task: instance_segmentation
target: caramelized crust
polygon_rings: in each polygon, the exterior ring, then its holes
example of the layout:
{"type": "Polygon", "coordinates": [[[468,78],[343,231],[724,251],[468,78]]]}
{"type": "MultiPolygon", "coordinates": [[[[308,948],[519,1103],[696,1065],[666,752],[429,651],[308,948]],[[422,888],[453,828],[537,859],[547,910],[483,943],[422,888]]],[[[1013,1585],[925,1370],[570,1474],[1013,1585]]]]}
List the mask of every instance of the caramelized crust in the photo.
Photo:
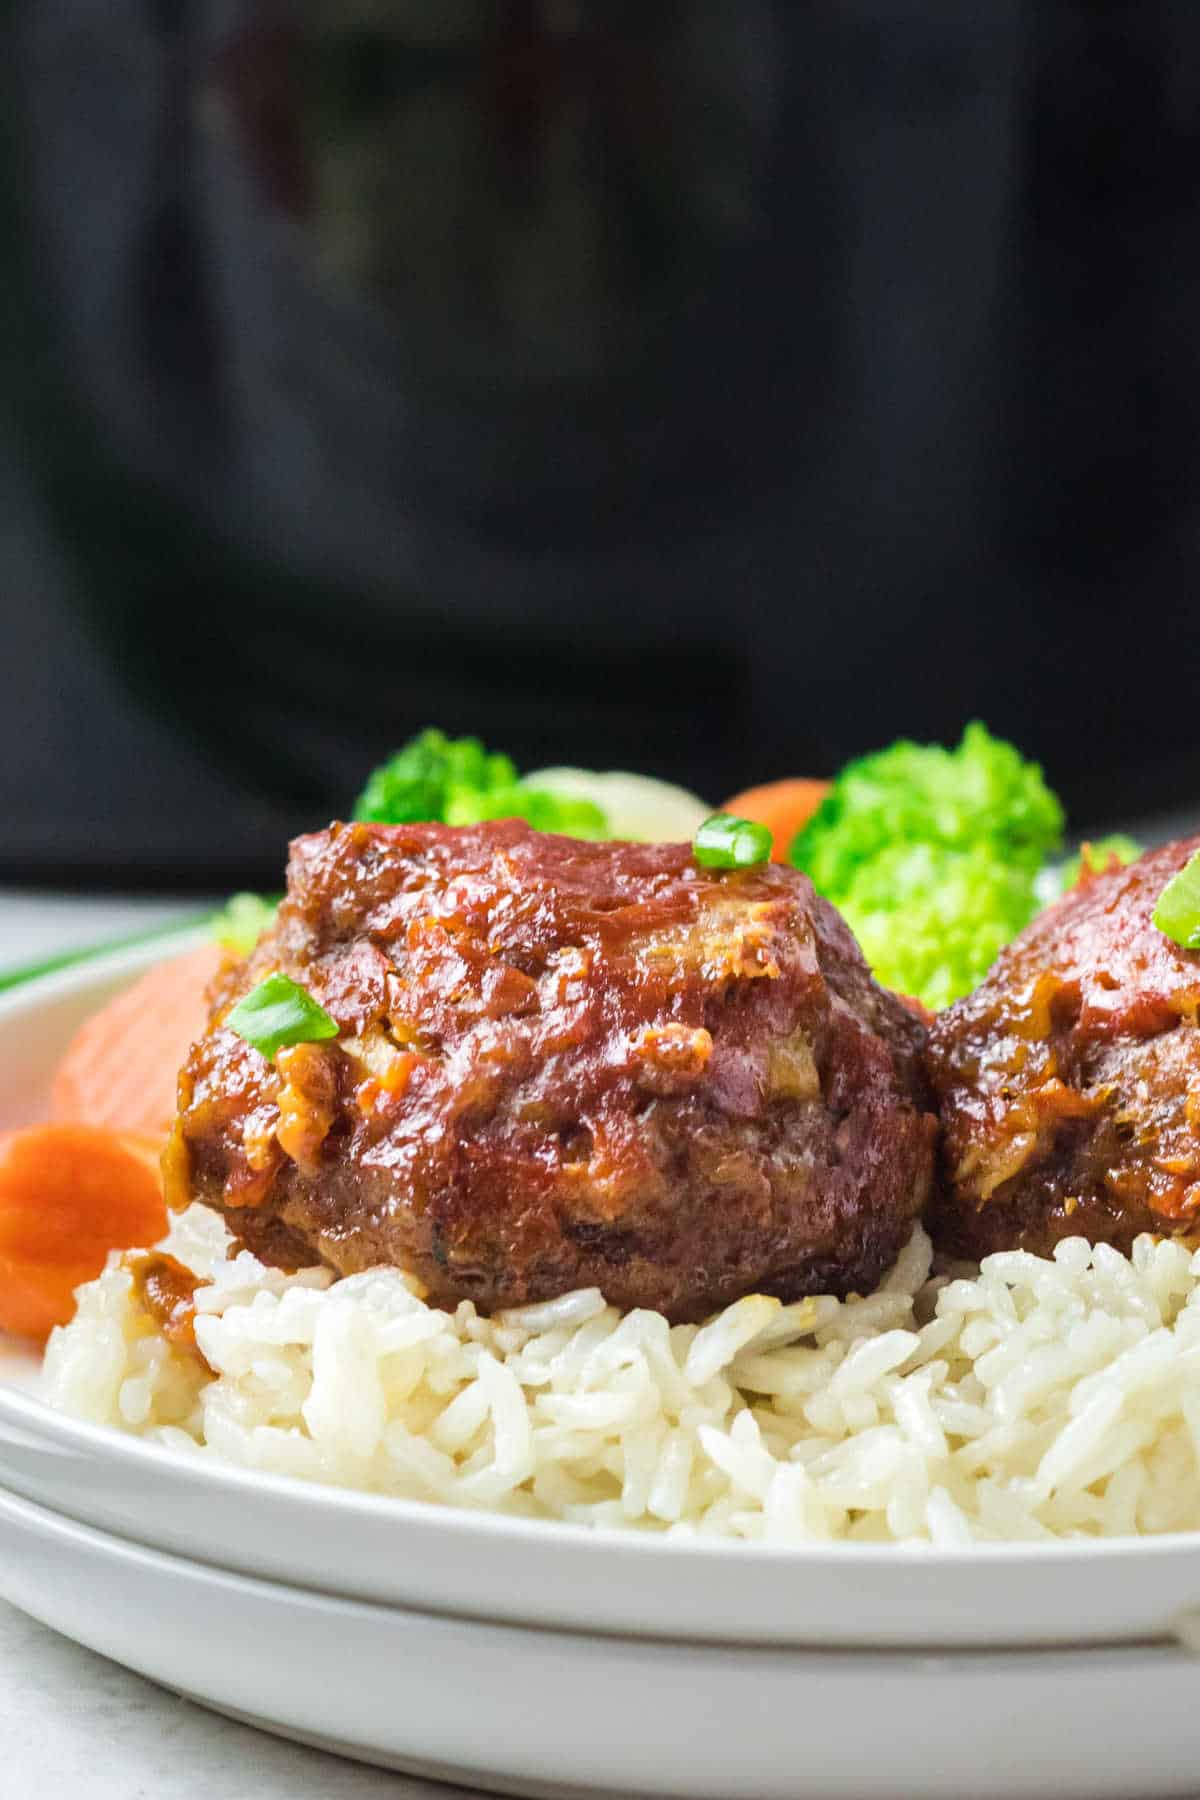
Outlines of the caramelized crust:
{"type": "Polygon", "coordinates": [[[934,1123],[922,1104],[921,1023],[873,983],[848,930],[800,873],[775,866],[721,876],[696,867],[688,847],[579,843],[507,822],[478,827],[340,825],[295,842],[277,930],[217,996],[210,1027],[181,1074],[179,1115],[166,1166],[171,1204],[199,1197],[222,1210],[235,1233],[265,1260],[288,1268],[319,1260],[346,1274],[385,1261],[416,1272],[439,1304],[470,1297],[486,1310],[598,1284],[612,1302],[693,1318],[753,1288],[787,1297],[872,1286],[901,1247],[928,1195],[934,1123]],[[274,967],[304,984],[340,1024],[340,1039],[281,1054],[275,1068],[221,1023],[235,998],[274,967]]]}
{"type": "Polygon", "coordinates": [[[946,1249],[974,1257],[1017,1245],[1045,1255],[1062,1236],[1080,1235],[1127,1250],[1140,1231],[1192,1235],[1200,1202],[1200,955],[1183,950],[1157,930],[1151,916],[1163,887],[1200,845],[1196,838],[1163,846],[1129,867],[1091,876],[1040,917],[1003,953],[981,988],[939,1016],[931,1031],[927,1063],[943,1121],[944,1198],[934,1210],[934,1235],[946,1249]]]}

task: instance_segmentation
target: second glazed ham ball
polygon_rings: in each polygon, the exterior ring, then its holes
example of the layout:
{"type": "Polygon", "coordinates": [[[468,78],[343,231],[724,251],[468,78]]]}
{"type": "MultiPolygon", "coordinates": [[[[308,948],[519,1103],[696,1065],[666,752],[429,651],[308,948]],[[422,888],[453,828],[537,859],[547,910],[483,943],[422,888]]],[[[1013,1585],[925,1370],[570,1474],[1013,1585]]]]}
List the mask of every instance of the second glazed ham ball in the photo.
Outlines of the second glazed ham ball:
{"type": "Polygon", "coordinates": [[[871,1289],[904,1244],[929,1195],[935,1123],[924,1103],[920,1023],[873,981],[847,928],[801,873],[777,866],[716,875],[695,865],[688,846],[575,842],[508,822],[477,827],[339,825],[294,843],[278,928],[216,993],[213,1018],[181,1076],[181,1109],[166,1164],[172,1204],[198,1197],[221,1209],[236,1235],[265,1260],[287,1268],[322,1261],[343,1275],[388,1262],[416,1273],[441,1305],[470,1298],[489,1311],[595,1284],[618,1307],[655,1307],[674,1319],[696,1318],[752,1290],[784,1297],[871,1289]],[[340,1026],[337,1042],[298,1045],[269,1063],[223,1023],[231,1003],[274,968],[306,987],[340,1026]]]}
{"type": "Polygon", "coordinates": [[[1192,1235],[1200,1228],[1200,954],[1180,948],[1154,925],[1152,915],[1164,887],[1200,846],[1195,838],[1163,846],[1128,867],[1088,876],[1004,950],[981,988],[938,1016],[930,1034],[928,1066],[941,1111],[945,1184],[931,1221],[939,1246],[973,1258],[1016,1246],[1047,1255],[1062,1237],[1078,1235],[1128,1251],[1139,1232],[1192,1235]]]}

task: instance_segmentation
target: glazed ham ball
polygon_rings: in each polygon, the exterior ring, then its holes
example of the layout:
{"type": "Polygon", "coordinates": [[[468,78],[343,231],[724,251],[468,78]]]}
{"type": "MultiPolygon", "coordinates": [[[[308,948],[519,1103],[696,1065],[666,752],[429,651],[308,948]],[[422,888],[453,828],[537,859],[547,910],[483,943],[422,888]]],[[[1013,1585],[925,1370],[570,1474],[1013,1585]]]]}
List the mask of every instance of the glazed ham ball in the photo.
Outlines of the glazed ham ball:
{"type": "Polygon", "coordinates": [[[470,828],[344,824],[295,842],[277,930],[218,984],[209,1032],[193,1049],[180,1081],[180,1111],[166,1161],[170,1203],[207,1200],[260,1258],[286,1269],[321,1261],[344,1275],[386,1262],[415,1273],[442,1306],[469,1298],[488,1311],[595,1285],[618,1307],[648,1306],[690,1320],[753,1290],[784,1297],[871,1289],[904,1244],[929,1195],[936,1123],[924,1105],[920,1023],[873,981],[847,928],[801,873],[777,865],[721,874],[698,868],[687,845],[592,844],[542,834],[513,821],[470,828]],[[270,1063],[222,1023],[232,1003],[274,968],[303,984],[339,1024],[337,1042],[293,1046],[270,1063]]]}
{"type": "Polygon", "coordinates": [[[1153,925],[1152,912],[1165,885],[1200,845],[1200,838],[1169,844],[1128,867],[1092,875],[1037,919],[1001,956],[980,989],[939,1015],[931,1031],[927,1062],[942,1117],[945,1187],[931,1221],[939,1246],[973,1258],[1016,1246],[1046,1255],[1063,1236],[1080,1235],[1127,1251],[1138,1233],[1196,1234],[1200,1212],[1200,955],[1180,948],[1153,925]]]}

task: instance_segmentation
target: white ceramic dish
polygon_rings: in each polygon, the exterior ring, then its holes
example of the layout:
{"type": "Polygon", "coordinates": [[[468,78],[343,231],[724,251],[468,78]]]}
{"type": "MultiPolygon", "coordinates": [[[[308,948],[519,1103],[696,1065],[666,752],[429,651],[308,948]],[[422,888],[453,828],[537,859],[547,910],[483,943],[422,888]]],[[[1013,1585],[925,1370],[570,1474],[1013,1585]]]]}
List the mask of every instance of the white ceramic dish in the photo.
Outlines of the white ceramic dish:
{"type": "Polygon", "coordinates": [[[872,1800],[875,1796],[1080,1797],[1193,1794],[1200,1729],[1194,1705],[1197,1665],[1183,1650],[1164,1647],[942,1655],[839,1653],[663,1643],[477,1623],[327,1597],[218,1571],[125,1542],[0,1495],[0,1588],[17,1604],[75,1639],[208,1704],[305,1740],[420,1773],[530,1793],[681,1795],[693,1800],[872,1800]]]}
{"type": "MultiPolygon", "coordinates": [[[[1180,1612],[1200,1607],[1200,1535],[1099,1545],[999,1546],[960,1551],[838,1545],[798,1552],[727,1543],[700,1545],[445,1510],[246,1473],[205,1458],[183,1458],[132,1438],[55,1415],[36,1398],[37,1364],[26,1347],[0,1338],[0,1485],[34,1502],[122,1537],[214,1565],[355,1598],[511,1622],[677,1639],[829,1647],[1018,1647],[1165,1639],[1180,1612]]],[[[165,952],[150,944],[51,976],[0,999],[0,1090],[12,1124],[43,1110],[49,1073],[78,1022],[165,952]]]]}
{"type": "MultiPolygon", "coordinates": [[[[478,1618],[678,1640],[825,1647],[1020,1647],[1165,1639],[1174,1633],[1179,1614],[1200,1608],[1200,1544],[1190,1537],[1102,1545],[1006,1546],[950,1551],[844,1546],[790,1552],[737,1544],[687,1545],[645,1537],[458,1512],[263,1476],[168,1452],[114,1432],[61,1418],[28,1392],[0,1385],[0,1486],[73,1519],[173,1554],[331,1594],[478,1618]]],[[[27,1355],[16,1370],[25,1390],[37,1378],[27,1355]]]]}
{"type": "MultiPolygon", "coordinates": [[[[0,1592],[55,1627],[207,1702],[372,1758],[501,1785],[745,1796],[858,1793],[1172,1793],[1193,1791],[1200,1727],[1191,1702],[1197,1670],[1173,1636],[1200,1641],[1200,1538],[919,1552],[848,1545],[789,1553],[737,1545],[695,1546],[452,1512],[259,1477],[58,1417],[36,1398],[37,1358],[0,1340],[0,1540],[0,1592]]],[[[0,1000],[0,1124],[18,1124],[44,1111],[49,1073],[77,1022],[163,953],[148,946],[50,977],[0,1000]]]]}

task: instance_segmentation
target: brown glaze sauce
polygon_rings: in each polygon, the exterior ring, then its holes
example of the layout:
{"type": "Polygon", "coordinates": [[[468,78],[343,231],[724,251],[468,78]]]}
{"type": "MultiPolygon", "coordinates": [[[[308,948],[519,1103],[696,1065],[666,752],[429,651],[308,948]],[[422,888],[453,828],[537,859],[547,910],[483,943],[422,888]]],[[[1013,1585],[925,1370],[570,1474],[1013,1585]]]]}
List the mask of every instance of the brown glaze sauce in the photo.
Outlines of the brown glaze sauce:
{"type": "Polygon", "coordinates": [[[1064,1235],[1082,1235],[1126,1250],[1143,1230],[1193,1237],[1200,1217],[1200,1060],[1200,956],[1173,943],[1152,922],[1161,889],[1200,845],[1196,838],[1162,846],[1129,867],[1090,874],[1008,946],[981,987],[939,1016],[929,1034],[928,1067],[941,1112],[945,1189],[933,1220],[935,1237],[956,1253],[974,1257],[1016,1246],[1046,1255],[1064,1235]]]}
{"type": "Polygon", "coordinates": [[[194,1295],[202,1280],[170,1253],[155,1251],[138,1256],[128,1262],[138,1300],[166,1340],[176,1348],[188,1350],[202,1357],[196,1341],[194,1295]]]}

